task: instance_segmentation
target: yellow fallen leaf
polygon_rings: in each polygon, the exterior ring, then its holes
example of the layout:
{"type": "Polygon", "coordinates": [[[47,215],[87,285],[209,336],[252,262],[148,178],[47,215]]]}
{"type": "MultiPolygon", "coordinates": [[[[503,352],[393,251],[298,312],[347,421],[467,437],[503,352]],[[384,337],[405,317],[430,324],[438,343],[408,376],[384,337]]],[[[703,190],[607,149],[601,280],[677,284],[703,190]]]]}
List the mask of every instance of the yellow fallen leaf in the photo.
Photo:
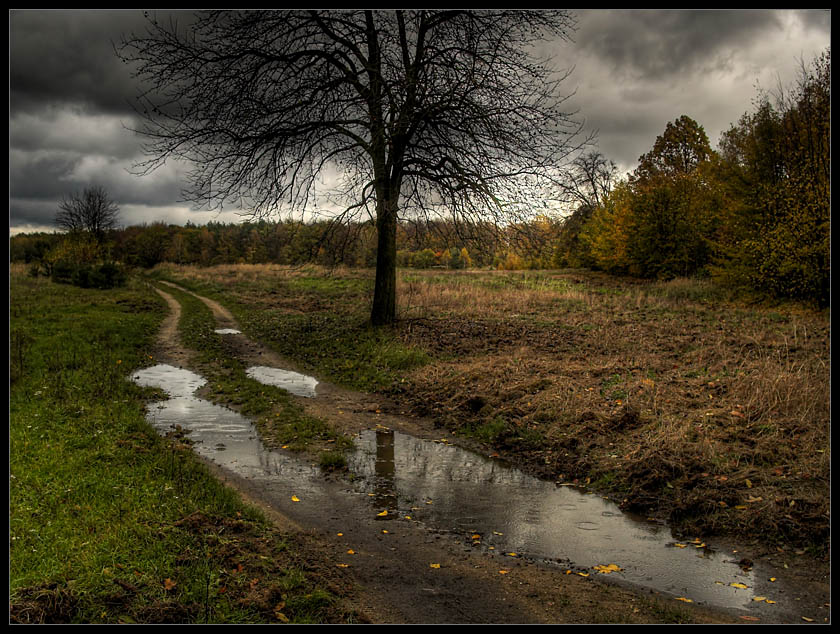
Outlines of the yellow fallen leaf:
{"type": "Polygon", "coordinates": [[[615,564],[611,564],[607,565],[598,565],[594,566],[594,569],[603,574],[609,574],[613,572],[621,571],[621,568],[615,564]]]}
{"type": "Polygon", "coordinates": [[[801,619],[807,622],[813,622],[814,620],[814,619],[803,616],[802,615],[801,619]]]}
{"type": "Polygon", "coordinates": [[[343,537],[343,533],[339,532],[338,534],[337,532],[337,536],[341,537],[342,535],[343,537]]]}
{"type": "Polygon", "coordinates": [[[349,566],[349,564],[343,563],[339,563],[338,562],[337,567],[342,568],[348,568],[349,566]]]}
{"type": "Polygon", "coordinates": [[[511,557],[516,557],[518,556],[517,553],[511,552],[506,554],[511,557]]]}
{"type": "Polygon", "coordinates": [[[768,580],[771,582],[775,582],[777,579],[776,577],[772,577],[768,580]]]}
{"type": "Polygon", "coordinates": [[[752,601],[761,602],[766,601],[766,597],[760,596],[756,596],[758,597],[753,597],[752,601]]]}
{"type": "Polygon", "coordinates": [[[438,569],[442,566],[438,563],[431,563],[429,568],[438,569]]]}
{"type": "Polygon", "coordinates": [[[580,572],[576,573],[580,576],[584,577],[588,577],[589,575],[589,573],[580,572]]]}
{"type": "Polygon", "coordinates": [[[776,601],[768,599],[766,599],[765,602],[769,604],[776,604],[776,601]]]}
{"type": "Polygon", "coordinates": [[[675,543],[674,546],[680,548],[685,548],[688,546],[685,544],[679,543],[675,543]]]}
{"type": "Polygon", "coordinates": [[[166,578],[164,581],[164,586],[167,591],[173,590],[176,586],[178,584],[169,578],[166,578]]]}
{"type": "Polygon", "coordinates": [[[501,570],[500,569],[499,574],[505,575],[503,574],[508,574],[509,571],[505,570],[501,570]]]}
{"type": "Polygon", "coordinates": [[[383,529],[382,532],[383,534],[387,534],[390,532],[388,531],[383,529]]]}
{"type": "Polygon", "coordinates": [[[346,553],[352,555],[356,553],[355,552],[353,549],[349,549],[346,553]]]}
{"type": "Polygon", "coordinates": [[[479,534],[475,534],[470,538],[473,540],[479,540],[481,539],[481,535],[479,534]]]}
{"type": "Polygon", "coordinates": [[[730,586],[737,588],[744,589],[748,588],[748,586],[742,583],[736,582],[730,583],[730,586]]]}
{"type": "Polygon", "coordinates": [[[294,502],[298,502],[301,500],[296,496],[294,494],[291,498],[292,501],[294,502]]]}
{"type": "Polygon", "coordinates": [[[677,597],[676,600],[685,602],[690,603],[694,601],[690,599],[685,597],[677,597]]]}
{"type": "Polygon", "coordinates": [[[388,515],[388,513],[387,509],[385,510],[384,510],[380,513],[376,514],[380,517],[383,517],[388,515]]]}

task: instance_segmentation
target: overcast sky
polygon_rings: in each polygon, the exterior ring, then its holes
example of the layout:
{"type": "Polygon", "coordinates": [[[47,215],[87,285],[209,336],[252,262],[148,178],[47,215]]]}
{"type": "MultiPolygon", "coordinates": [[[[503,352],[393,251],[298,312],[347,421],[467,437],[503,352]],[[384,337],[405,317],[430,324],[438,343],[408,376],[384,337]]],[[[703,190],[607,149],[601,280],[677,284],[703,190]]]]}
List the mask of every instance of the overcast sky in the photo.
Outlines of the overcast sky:
{"type": "MultiPolygon", "coordinates": [[[[599,150],[625,170],[634,170],[639,157],[650,149],[667,124],[685,113],[703,126],[714,148],[725,130],[752,107],[759,88],[771,90],[794,81],[801,60],[809,63],[830,45],[830,12],[823,10],[589,10],[576,12],[579,26],[573,41],[557,45],[557,64],[575,69],[565,85],[588,130],[598,130],[599,150]]],[[[10,43],[9,219],[11,232],[49,230],[61,197],[95,184],[103,186],[120,206],[123,225],[163,221],[176,224],[242,220],[234,211],[219,213],[193,210],[178,202],[182,183],[178,168],[170,165],[142,178],[128,172],[133,164],[142,159],[141,140],[129,131],[134,117],[128,102],[138,94],[125,65],[114,56],[112,45],[122,34],[143,29],[142,10],[11,10],[9,15],[10,43]]]]}

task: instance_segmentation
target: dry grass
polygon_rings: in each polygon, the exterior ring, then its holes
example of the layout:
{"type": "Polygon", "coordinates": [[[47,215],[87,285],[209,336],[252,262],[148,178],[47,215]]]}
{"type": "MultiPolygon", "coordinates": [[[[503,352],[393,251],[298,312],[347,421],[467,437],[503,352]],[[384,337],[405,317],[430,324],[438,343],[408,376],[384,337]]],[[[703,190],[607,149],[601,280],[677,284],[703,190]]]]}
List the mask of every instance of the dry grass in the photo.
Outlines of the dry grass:
{"type": "MultiPolygon", "coordinates": [[[[393,395],[403,408],[429,416],[460,434],[471,434],[548,477],[593,483],[637,510],[665,513],[686,530],[702,532],[748,532],[809,544],[821,552],[828,548],[830,453],[830,322],[826,315],[795,306],[759,307],[733,301],[712,284],[698,281],[642,282],[580,271],[545,272],[445,271],[401,270],[398,279],[399,325],[395,333],[405,344],[425,349],[433,361],[402,376],[393,395]]],[[[244,304],[288,312],[344,314],[368,305],[372,271],[331,271],[315,268],[237,265],[202,269],[184,266],[175,275],[212,284],[244,304]]]]}
{"type": "MultiPolygon", "coordinates": [[[[493,277],[413,275],[402,292],[419,306],[415,323],[403,329],[405,339],[453,358],[414,371],[409,391],[420,411],[434,416],[455,429],[474,428],[501,419],[525,433],[530,461],[550,476],[605,483],[630,506],[648,512],[658,509],[698,531],[750,530],[825,547],[829,514],[830,443],[830,383],[829,322],[822,315],[797,308],[758,308],[722,302],[713,286],[691,281],[626,284],[578,273],[510,277],[510,285],[496,284],[493,277]],[[536,436],[544,440],[537,450],[531,440],[536,436]]],[[[511,451],[522,454],[523,447],[505,437],[511,451]]]]}

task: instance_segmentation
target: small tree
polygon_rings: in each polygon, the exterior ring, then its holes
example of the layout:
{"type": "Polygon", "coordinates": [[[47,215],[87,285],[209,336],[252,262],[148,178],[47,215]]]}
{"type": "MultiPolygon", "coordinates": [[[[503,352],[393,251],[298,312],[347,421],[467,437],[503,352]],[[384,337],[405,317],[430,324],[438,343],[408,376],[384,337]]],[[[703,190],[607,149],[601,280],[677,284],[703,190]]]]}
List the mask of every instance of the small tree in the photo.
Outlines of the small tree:
{"type": "Polygon", "coordinates": [[[55,224],[71,234],[89,234],[100,246],[108,232],[116,228],[119,218],[119,207],[108,195],[105,189],[99,186],[94,186],[84,189],[83,193],[75,193],[62,200],[55,218],[55,224]]]}

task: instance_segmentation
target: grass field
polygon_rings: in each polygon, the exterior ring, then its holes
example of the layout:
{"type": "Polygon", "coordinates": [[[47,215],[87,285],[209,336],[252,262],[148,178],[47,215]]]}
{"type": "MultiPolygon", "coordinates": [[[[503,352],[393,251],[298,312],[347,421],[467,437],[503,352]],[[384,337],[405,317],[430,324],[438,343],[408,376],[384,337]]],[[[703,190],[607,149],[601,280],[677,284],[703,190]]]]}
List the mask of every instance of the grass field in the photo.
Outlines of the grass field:
{"type": "Polygon", "coordinates": [[[677,527],[693,534],[724,534],[758,538],[771,548],[802,549],[824,557],[829,549],[830,399],[830,322],[828,314],[795,305],[762,306],[735,299],[710,283],[694,280],[655,282],[614,278],[589,272],[401,271],[398,280],[399,324],[390,330],[371,330],[366,323],[372,285],[371,271],[233,265],[208,268],[161,266],[152,275],[178,282],[227,305],[247,332],[318,376],[363,391],[382,391],[394,398],[400,410],[425,416],[462,437],[468,437],[548,478],[585,484],[617,499],[627,509],[667,517],[677,527]]]}
{"type": "Polygon", "coordinates": [[[10,277],[10,622],[82,623],[183,622],[193,623],[346,622],[354,616],[343,612],[337,595],[312,581],[328,582],[337,573],[330,571],[316,575],[299,536],[279,532],[263,516],[218,482],[182,443],[158,435],[145,421],[144,404],[157,396],[127,380],[132,370],[153,364],[153,341],[166,309],[157,294],[136,279],[123,289],[100,291],[55,284],[13,268],[10,277]]]}

